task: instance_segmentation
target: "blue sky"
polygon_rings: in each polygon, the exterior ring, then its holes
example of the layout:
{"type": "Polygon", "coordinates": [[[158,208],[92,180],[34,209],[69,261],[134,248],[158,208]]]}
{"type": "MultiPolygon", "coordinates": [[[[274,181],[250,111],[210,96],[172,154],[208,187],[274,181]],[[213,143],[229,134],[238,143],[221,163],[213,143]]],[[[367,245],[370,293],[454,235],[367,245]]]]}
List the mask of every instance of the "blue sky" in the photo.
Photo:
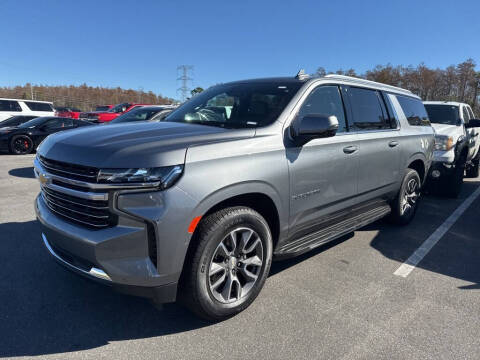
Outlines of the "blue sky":
{"type": "Polygon", "coordinates": [[[119,1],[87,0],[41,1],[1,0],[0,5],[0,25],[2,37],[0,48],[0,87],[30,82],[40,84],[82,84],[150,90],[171,97],[177,97],[176,66],[182,64],[194,64],[193,85],[207,87],[216,83],[245,78],[293,75],[301,68],[313,73],[320,65],[329,70],[354,68],[360,73],[379,64],[408,65],[423,62],[432,67],[443,67],[461,62],[470,57],[480,64],[480,1],[422,1],[416,0],[388,1],[305,1],[301,0],[253,1],[248,0],[234,1],[119,1]]]}

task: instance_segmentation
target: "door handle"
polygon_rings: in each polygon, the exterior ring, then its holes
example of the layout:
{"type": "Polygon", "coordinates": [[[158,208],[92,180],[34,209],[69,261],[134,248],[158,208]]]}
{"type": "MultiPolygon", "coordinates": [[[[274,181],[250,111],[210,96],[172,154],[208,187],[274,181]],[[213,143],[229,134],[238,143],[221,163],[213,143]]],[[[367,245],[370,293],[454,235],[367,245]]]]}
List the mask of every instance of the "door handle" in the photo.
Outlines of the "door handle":
{"type": "Polygon", "coordinates": [[[398,145],[399,144],[398,141],[390,141],[388,145],[390,146],[388,147],[394,147],[398,145]]]}
{"type": "Polygon", "coordinates": [[[351,145],[353,146],[348,146],[343,148],[343,152],[346,154],[351,154],[357,151],[359,147],[351,145]]]}

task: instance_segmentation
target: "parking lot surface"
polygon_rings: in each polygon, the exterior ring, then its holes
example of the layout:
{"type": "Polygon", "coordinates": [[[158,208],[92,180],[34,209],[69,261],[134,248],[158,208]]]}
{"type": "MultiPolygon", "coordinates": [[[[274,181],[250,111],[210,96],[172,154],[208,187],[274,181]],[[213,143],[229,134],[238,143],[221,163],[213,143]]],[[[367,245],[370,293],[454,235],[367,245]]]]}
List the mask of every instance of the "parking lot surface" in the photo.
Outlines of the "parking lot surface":
{"type": "Polygon", "coordinates": [[[271,274],[262,292],[249,309],[230,320],[213,325],[199,320],[179,305],[153,306],[148,300],[122,295],[77,276],[59,267],[43,247],[33,208],[33,201],[39,188],[32,171],[33,156],[0,155],[0,357],[33,357],[64,359],[193,359],[218,357],[232,359],[478,359],[480,347],[480,197],[475,200],[407,277],[395,276],[395,272],[480,184],[478,179],[466,180],[461,196],[454,200],[429,196],[425,197],[413,222],[408,227],[397,227],[380,221],[300,257],[273,264],[271,274]]]}

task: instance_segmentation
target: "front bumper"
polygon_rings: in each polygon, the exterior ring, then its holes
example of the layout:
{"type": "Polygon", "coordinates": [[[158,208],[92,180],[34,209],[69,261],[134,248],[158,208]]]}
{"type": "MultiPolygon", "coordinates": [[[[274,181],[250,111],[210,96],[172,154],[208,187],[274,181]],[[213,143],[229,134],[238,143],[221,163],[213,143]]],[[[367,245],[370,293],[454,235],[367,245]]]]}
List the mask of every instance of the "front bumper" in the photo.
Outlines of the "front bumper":
{"type": "Polygon", "coordinates": [[[110,286],[123,293],[152,298],[159,302],[175,302],[177,287],[190,238],[187,219],[178,219],[178,207],[190,207],[191,200],[183,191],[173,188],[163,192],[115,193],[115,208],[119,216],[118,224],[109,228],[92,229],[73,223],[51,211],[40,193],[35,202],[35,209],[41,228],[44,245],[57,262],[78,274],[110,286]],[[157,264],[153,264],[149,253],[152,235],[156,244],[157,264]]]}

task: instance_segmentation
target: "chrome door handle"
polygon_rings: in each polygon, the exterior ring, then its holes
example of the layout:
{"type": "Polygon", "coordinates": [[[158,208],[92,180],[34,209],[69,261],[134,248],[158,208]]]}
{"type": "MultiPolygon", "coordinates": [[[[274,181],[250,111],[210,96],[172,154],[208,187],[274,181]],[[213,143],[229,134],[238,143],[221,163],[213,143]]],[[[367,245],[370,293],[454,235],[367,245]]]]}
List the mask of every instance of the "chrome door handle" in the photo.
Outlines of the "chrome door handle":
{"type": "Polygon", "coordinates": [[[388,145],[390,146],[388,147],[394,147],[398,145],[399,144],[398,141],[390,141],[388,145]]]}
{"type": "Polygon", "coordinates": [[[348,146],[343,148],[343,152],[346,154],[351,154],[357,151],[359,147],[351,145],[353,146],[348,146]]]}

